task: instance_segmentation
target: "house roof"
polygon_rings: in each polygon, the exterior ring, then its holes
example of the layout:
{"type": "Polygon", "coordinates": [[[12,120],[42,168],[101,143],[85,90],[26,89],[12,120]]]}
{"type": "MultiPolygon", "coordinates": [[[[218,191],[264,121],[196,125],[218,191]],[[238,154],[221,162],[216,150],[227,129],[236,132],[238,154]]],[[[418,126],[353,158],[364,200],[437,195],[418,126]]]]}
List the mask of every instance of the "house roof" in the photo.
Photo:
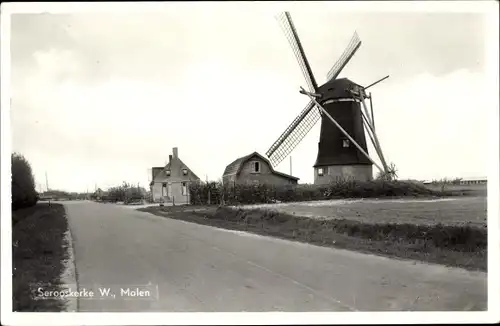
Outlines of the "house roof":
{"type": "Polygon", "coordinates": [[[250,154],[239,158],[234,161],[228,165],[226,167],[224,171],[223,176],[235,174],[237,175],[242,171],[243,165],[253,157],[256,156],[268,164],[272,173],[286,178],[295,180],[299,180],[299,178],[290,175],[274,170],[268,159],[263,156],[257,152],[254,152],[250,154]]]}
{"type": "Polygon", "coordinates": [[[152,177],[151,181],[149,185],[152,186],[154,184],[154,180],[155,178],[158,174],[159,173],[165,168],[163,167],[152,167],[152,177]]]}
{"type": "Polygon", "coordinates": [[[153,178],[151,182],[150,183],[151,186],[157,178],[162,177],[166,177],[166,170],[172,170],[170,171],[174,173],[177,172],[173,170],[175,170],[185,168],[189,170],[190,175],[191,179],[199,180],[199,177],[178,157],[172,157],[169,163],[164,166],[163,168],[161,167],[153,167],[153,178]]]}
{"type": "Polygon", "coordinates": [[[108,195],[109,193],[108,191],[104,191],[100,188],[97,188],[99,189],[95,192],[98,194],[103,195],[108,195]]]}

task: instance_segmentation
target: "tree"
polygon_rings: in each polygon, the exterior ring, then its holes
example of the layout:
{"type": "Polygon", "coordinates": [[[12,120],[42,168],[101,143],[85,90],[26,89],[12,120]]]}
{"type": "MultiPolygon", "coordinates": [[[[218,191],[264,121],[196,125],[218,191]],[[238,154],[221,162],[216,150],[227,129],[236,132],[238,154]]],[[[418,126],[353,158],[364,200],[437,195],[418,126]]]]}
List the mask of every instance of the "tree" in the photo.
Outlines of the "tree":
{"type": "Polygon", "coordinates": [[[446,186],[453,184],[453,181],[447,178],[444,178],[440,180],[439,179],[438,184],[439,184],[441,188],[441,192],[444,192],[446,188],[446,186]]]}
{"type": "Polygon", "coordinates": [[[12,173],[12,178],[11,182],[12,192],[12,210],[33,206],[37,203],[39,196],[35,187],[35,182],[30,163],[24,156],[18,153],[14,153],[11,155],[12,173]]]}

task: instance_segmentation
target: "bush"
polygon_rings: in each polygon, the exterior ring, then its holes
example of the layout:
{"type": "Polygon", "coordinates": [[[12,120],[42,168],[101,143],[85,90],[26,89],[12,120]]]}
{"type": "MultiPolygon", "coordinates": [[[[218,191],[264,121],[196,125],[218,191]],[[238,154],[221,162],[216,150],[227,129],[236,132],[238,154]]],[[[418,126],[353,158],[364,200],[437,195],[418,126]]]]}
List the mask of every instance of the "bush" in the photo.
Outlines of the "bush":
{"type": "Polygon", "coordinates": [[[126,203],[140,201],[144,200],[144,196],[145,190],[137,187],[132,186],[126,182],[119,186],[108,188],[108,195],[102,197],[102,201],[108,201],[115,202],[120,201],[126,203]]]}
{"type": "Polygon", "coordinates": [[[40,195],[36,191],[34,178],[31,166],[28,160],[22,155],[18,153],[14,153],[11,155],[12,173],[12,178],[11,182],[12,192],[12,210],[15,210],[36,205],[40,195]]]}
{"type": "Polygon", "coordinates": [[[391,197],[420,196],[441,196],[446,195],[446,193],[434,191],[416,183],[399,181],[377,180],[363,182],[350,180],[348,181],[343,180],[326,185],[313,185],[309,184],[276,186],[263,184],[255,185],[238,184],[229,186],[219,182],[197,183],[189,186],[191,204],[197,205],[214,204],[220,204],[222,203],[231,205],[246,204],[260,204],[282,202],[293,202],[336,199],[339,198],[368,198],[391,197]]]}

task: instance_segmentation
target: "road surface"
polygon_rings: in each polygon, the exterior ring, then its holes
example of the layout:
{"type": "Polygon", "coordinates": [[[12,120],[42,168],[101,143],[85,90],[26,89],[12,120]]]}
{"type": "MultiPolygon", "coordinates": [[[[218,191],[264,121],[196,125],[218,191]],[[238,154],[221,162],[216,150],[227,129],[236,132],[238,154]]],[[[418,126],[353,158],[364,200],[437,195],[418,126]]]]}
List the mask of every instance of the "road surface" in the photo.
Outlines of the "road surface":
{"type": "Polygon", "coordinates": [[[65,202],[71,233],[72,233],[78,286],[79,291],[88,290],[129,288],[131,292],[110,298],[104,294],[95,298],[78,298],[78,311],[85,312],[232,312],[243,311],[254,312],[277,311],[393,311],[416,310],[422,311],[483,310],[487,308],[486,274],[408,261],[397,260],[343,250],[334,249],[209,227],[166,218],[111,204],[88,202],[65,202]],[[136,287],[148,284],[141,288],[146,297],[134,297],[130,295],[136,287]]]}

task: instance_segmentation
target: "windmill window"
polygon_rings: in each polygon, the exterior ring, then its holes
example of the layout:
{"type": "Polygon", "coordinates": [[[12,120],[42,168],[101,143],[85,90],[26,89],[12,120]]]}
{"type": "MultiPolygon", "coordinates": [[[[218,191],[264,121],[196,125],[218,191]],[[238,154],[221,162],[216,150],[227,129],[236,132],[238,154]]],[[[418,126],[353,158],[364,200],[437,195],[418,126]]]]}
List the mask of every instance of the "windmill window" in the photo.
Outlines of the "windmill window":
{"type": "Polygon", "coordinates": [[[343,139],[342,141],[342,145],[345,149],[346,148],[350,147],[350,143],[349,139],[343,139]]]}
{"type": "Polygon", "coordinates": [[[183,175],[187,175],[188,174],[188,170],[186,169],[181,170],[183,171],[183,175]]]}
{"type": "Polygon", "coordinates": [[[166,170],[166,175],[169,176],[171,175],[171,171],[170,170],[166,170]]]}
{"type": "Polygon", "coordinates": [[[323,176],[324,174],[324,169],[322,168],[318,168],[318,176],[323,176]]]}
{"type": "Polygon", "coordinates": [[[182,182],[182,195],[185,195],[183,196],[187,195],[187,186],[186,182],[182,182]]]}
{"type": "Polygon", "coordinates": [[[252,162],[252,172],[256,173],[260,173],[260,162],[254,161],[256,162],[252,162]]]}

